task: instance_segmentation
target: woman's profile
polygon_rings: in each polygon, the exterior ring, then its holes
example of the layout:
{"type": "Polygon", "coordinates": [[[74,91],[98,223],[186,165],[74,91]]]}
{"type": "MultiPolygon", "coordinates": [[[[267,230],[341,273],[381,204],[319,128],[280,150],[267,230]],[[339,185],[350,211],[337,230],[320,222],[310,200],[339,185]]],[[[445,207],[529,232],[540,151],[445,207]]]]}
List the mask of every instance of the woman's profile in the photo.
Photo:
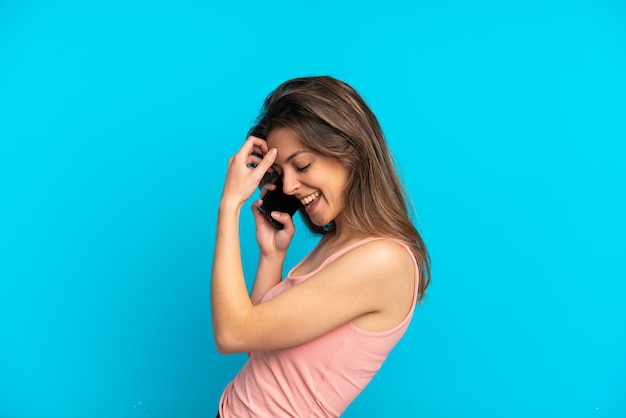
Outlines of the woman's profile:
{"type": "Polygon", "coordinates": [[[371,380],[409,325],[416,303],[422,299],[429,282],[429,257],[423,241],[411,220],[409,199],[402,186],[379,122],[359,94],[347,84],[329,76],[292,79],[282,84],[266,98],[260,115],[244,144],[230,160],[219,207],[211,289],[214,338],[220,353],[249,352],[249,359],[221,395],[218,417],[338,417],[371,380]],[[299,211],[307,227],[321,238],[308,255],[283,276],[286,252],[296,229],[289,214],[275,211],[268,215],[285,227],[279,230],[261,211],[262,201],[257,199],[252,205],[260,254],[255,280],[250,294],[245,283],[240,247],[239,220],[242,207],[260,185],[262,196],[275,191],[274,179],[280,179],[283,194],[294,196],[300,203],[299,211]]]}

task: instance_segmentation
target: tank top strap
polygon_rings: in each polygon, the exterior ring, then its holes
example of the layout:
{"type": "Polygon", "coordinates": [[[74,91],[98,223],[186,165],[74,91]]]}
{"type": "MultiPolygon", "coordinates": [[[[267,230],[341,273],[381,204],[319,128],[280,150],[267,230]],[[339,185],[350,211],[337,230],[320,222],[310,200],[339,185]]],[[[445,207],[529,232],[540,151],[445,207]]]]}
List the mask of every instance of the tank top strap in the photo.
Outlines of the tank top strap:
{"type": "Polygon", "coordinates": [[[320,270],[340,257],[353,249],[375,240],[379,240],[384,238],[378,237],[369,237],[363,239],[348,246],[334,253],[324,260],[318,269],[320,270]]]}
{"type": "MultiPolygon", "coordinates": [[[[307,260],[315,249],[294,266],[289,272],[287,276],[293,280],[303,280],[315,274],[340,257],[355,248],[376,240],[389,240],[404,248],[410,256],[413,262],[415,273],[414,296],[414,300],[416,300],[418,294],[419,276],[419,266],[411,249],[407,244],[399,240],[387,237],[367,237],[348,246],[336,252],[323,261],[315,270],[301,276],[293,278],[293,272],[307,260]]],[[[323,237],[321,241],[317,244],[315,248],[319,247],[326,237],[323,237]]]]}

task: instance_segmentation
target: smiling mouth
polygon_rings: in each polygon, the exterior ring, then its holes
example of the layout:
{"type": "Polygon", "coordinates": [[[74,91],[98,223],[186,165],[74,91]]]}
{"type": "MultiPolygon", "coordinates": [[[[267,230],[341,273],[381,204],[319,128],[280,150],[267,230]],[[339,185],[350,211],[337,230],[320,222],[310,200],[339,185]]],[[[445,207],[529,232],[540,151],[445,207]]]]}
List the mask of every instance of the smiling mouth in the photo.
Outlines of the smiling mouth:
{"type": "Polygon", "coordinates": [[[319,197],[321,192],[317,191],[316,192],[300,200],[303,205],[305,206],[309,204],[319,197]]]}

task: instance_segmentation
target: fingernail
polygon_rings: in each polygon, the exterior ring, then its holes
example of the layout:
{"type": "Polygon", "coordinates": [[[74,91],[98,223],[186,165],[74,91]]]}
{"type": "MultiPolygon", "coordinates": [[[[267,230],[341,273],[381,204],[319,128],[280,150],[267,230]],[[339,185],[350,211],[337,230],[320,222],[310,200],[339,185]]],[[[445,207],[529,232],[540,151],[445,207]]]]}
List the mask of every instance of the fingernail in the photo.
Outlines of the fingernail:
{"type": "Polygon", "coordinates": [[[280,216],[279,212],[273,211],[271,213],[272,218],[276,219],[280,218],[280,216]]]}

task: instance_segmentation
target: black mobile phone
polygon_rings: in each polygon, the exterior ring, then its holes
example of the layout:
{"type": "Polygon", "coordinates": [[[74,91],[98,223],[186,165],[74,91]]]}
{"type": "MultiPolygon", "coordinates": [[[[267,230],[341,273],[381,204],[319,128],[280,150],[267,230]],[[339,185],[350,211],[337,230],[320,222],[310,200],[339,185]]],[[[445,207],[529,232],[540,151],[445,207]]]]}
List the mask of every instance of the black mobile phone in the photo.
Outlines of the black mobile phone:
{"type": "Polygon", "coordinates": [[[263,198],[263,202],[259,209],[267,217],[274,227],[280,230],[284,229],[284,225],[271,217],[271,212],[275,211],[287,213],[292,217],[302,204],[294,195],[288,195],[283,192],[283,186],[281,178],[277,177],[273,184],[276,186],[275,190],[268,191],[263,198]]]}

